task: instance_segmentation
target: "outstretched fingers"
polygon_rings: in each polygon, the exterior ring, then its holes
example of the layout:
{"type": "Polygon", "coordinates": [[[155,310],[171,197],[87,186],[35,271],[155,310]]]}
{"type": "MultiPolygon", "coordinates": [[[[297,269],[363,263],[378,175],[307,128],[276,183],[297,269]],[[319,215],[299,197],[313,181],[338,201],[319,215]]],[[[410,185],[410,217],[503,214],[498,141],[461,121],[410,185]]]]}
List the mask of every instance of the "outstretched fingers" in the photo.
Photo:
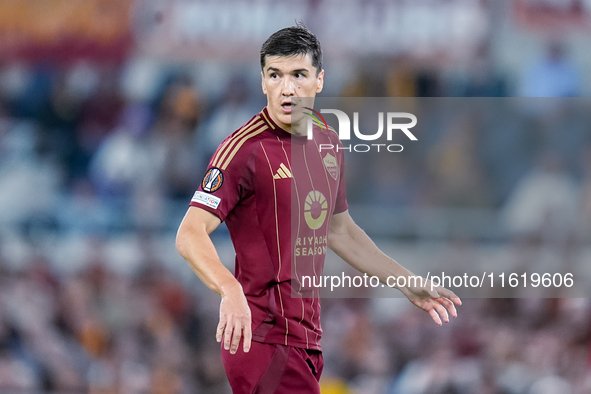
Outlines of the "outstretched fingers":
{"type": "Polygon", "coordinates": [[[445,307],[443,307],[441,303],[441,299],[436,299],[438,300],[434,300],[435,302],[434,308],[437,312],[441,319],[439,320],[443,319],[444,322],[447,323],[449,322],[449,316],[447,311],[445,307]]]}
{"type": "Polygon", "coordinates": [[[441,304],[448,310],[452,317],[456,318],[457,316],[457,311],[454,304],[451,299],[446,298],[442,298],[441,300],[441,304]]]}
{"type": "Polygon", "coordinates": [[[435,310],[436,309],[432,309],[428,311],[429,314],[437,325],[440,326],[442,326],[442,322],[439,316],[435,310]]]}
{"type": "Polygon", "coordinates": [[[441,296],[450,300],[454,303],[458,305],[462,305],[462,301],[461,300],[456,294],[449,290],[445,288],[441,287],[440,286],[437,290],[441,296]]]}
{"type": "Polygon", "coordinates": [[[440,326],[445,322],[446,324],[450,319],[450,315],[455,318],[457,315],[457,311],[454,305],[461,305],[462,303],[459,297],[451,291],[440,286],[436,287],[426,287],[412,288],[408,289],[409,291],[405,294],[414,305],[429,313],[434,322],[440,326]]]}

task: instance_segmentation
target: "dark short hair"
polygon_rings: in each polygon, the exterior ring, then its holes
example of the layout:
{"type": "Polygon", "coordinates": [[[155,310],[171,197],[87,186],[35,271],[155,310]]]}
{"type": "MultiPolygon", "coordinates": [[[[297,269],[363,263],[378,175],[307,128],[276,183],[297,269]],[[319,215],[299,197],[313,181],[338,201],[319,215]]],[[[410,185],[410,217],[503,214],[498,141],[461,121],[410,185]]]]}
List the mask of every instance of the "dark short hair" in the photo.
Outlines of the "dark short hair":
{"type": "Polygon", "coordinates": [[[312,64],[317,70],[317,76],[322,68],[322,51],[318,38],[312,33],[308,29],[303,23],[299,22],[294,26],[282,29],[271,35],[263,44],[261,48],[260,55],[261,69],[264,71],[267,56],[284,56],[305,55],[310,54],[312,64]]]}

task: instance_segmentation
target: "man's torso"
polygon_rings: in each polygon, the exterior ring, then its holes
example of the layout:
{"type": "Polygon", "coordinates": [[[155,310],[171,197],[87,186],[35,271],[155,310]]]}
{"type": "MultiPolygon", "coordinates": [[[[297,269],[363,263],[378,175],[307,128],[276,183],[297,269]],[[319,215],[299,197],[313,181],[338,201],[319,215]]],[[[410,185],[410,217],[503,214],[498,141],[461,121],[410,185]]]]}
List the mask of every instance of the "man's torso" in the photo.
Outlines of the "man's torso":
{"type": "Polygon", "coordinates": [[[339,140],[334,132],[314,126],[314,139],[292,136],[273,123],[265,109],[244,126],[226,139],[214,154],[205,177],[191,204],[214,213],[226,222],[236,251],[235,276],[241,284],[250,306],[253,319],[253,340],[319,350],[321,333],[318,289],[301,289],[302,278],[321,275],[326,254],[329,223],[332,214],[347,210],[343,174],[343,153],[335,151],[339,140]]]}

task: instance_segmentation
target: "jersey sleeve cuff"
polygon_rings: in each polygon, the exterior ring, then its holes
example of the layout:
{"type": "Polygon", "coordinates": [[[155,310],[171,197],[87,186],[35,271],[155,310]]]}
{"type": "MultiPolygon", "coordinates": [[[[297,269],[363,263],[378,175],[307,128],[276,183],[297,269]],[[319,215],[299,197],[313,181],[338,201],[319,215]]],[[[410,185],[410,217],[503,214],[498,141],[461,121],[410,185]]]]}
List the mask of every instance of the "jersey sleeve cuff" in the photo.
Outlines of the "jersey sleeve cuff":
{"type": "Polygon", "coordinates": [[[225,216],[221,214],[221,213],[218,209],[212,208],[206,205],[193,201],[191,201],[189,205],[192,207],[200,208],[213,214],[217,216],[222,222],[225,220],[225,216]]]}
{"type": "Polygon", "coordinates": [[[347,210],[348,210],[348,205],[347,203],[343,203],[345,204],[335,207],[333,214],[336,214],[344,212],[347,210]]]}

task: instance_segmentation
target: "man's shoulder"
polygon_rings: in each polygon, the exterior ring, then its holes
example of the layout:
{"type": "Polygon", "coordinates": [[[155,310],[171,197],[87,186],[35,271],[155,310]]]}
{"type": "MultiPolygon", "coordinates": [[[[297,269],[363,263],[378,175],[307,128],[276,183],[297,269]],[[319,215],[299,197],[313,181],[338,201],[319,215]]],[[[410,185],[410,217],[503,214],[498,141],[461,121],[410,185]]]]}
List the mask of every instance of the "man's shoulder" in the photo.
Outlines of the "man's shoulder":
{"type": "Polygon", "coordinates": [[[321,127],[317,125],[313,125],[315,134],[329,139],[333,144],[338,145],[342,145],[339,139],[339,137],[338,133],[333,127],[329,125],[323,124],[321,127]]]}
{"type": "Polygon", "coordinates": [[[261,111],[255,115],[248,121],[232,133],[224,140],[220,146],[222,146],[230,141],[242,138],[250,138],[257,134],[255,133],[268,127],[261,111]]]}
{"type": "Polygon", "coordinates": [[[249,156],[256,142],[265,136],[264,132],[269,129],[268,124],[263,117],[263,113],[261,112],[252,117],[250,120],[227,137],[220,145],[216,151],[212,159],[211,166],[224,170],[234,161],[242,162],[249,156]]]}

